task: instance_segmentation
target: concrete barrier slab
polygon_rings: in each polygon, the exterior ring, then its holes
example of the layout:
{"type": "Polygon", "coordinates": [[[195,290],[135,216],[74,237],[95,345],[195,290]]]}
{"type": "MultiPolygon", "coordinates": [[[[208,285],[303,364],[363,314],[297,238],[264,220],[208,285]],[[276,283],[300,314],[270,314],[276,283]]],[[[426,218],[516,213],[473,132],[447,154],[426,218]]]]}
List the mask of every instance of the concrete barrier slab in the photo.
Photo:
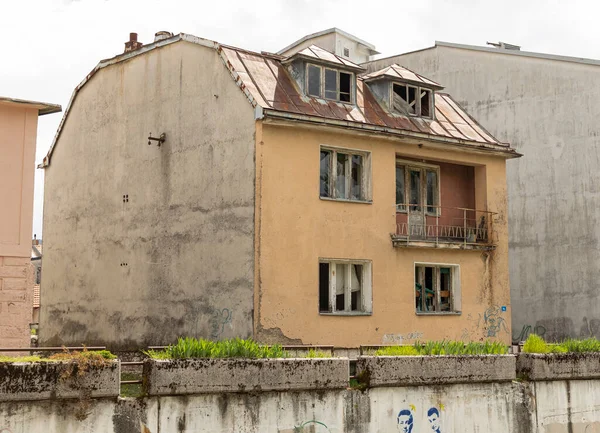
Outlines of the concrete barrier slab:
{"type": "Polygon", "coordinates": [[[292,359],[189,359],[167,360],[146,360],[144,366],[144,390],[148,396],[165,395],[198,394],[220,392],[236,392],[300,390],[337,389],[348,387],[349,379],[349,361],[345,358],[328,358],[310,359],[294,358],[292,359]]]}
{"type": "Polygon", "coordinates": [[[591,379],[600,378],[600,353],[572,353],[550,354],[540,354],[522,353],[518,355],[517,364],[517,372],[518,376],[532,380],[546,380],[591,379]]]}
{"type": "Polygon", "coordinates": [[[360,356],[357,361],[357,372],[361,380],[371,387],[386,386],[403,386],[433,384],[443,384],[510,381],[516,379],[516,357],[512,355],[481,355],[477,356],[360,356]]]}
{"type": "Polygon", "coordinates": [[[73,363],[65,362],[4,363],[0,363],[0,402],[32,400],[61,399],[80,398],[82,393],[90,397],[117,397],[120,392],[120,363],[116,360],[110,362],[103,366],[89,366],[86,372],[80,375],[77,368],[72,368],[73,363]]]}

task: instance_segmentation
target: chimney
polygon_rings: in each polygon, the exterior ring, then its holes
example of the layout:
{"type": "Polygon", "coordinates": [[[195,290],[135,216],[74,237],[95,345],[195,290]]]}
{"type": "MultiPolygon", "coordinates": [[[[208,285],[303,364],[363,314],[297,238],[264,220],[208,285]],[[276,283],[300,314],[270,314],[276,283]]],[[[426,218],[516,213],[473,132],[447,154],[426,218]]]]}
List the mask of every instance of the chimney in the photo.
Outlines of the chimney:
{"type": "Polygon", "coordinates": [[[124,51],[125,53],[137,50],[143,46],[143,44],[142,43],[137,41],[137,37],[138,37],[137,33],[130,33],[130,39],[129,41],[125,43],[125,49],[124,51]]]}
{"type": "Polygon", "coordinates": [[[157,42],[162,40],[167,39],[173,36],[173,33],[166,31],[160,31],[155,34],[154,42],[157,42]]]}

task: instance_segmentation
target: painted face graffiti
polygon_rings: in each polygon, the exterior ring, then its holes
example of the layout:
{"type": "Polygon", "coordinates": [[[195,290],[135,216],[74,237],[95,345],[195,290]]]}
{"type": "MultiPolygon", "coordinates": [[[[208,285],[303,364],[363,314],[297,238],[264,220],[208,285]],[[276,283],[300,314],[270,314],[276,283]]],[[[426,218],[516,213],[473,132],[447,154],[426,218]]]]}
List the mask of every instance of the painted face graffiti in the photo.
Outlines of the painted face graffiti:
{"type": "Polygon", "coordinates": [[[428,410],[428,420],[431,428],[433,432],[437,433],[441,433],[441,428],[440,417],[438,409],[434,407],[433,407],[428,410]]]}
{"type": "Polygon", "coordinates": [[[487,309],[484,313],[483,320],[484,318],[484,325],[487,332],[487,337],[495,337],[502,331],[508,333],[508,328],[505,319],[501,316],[502,312],[500,307],[495,306],[487,309]]]}
{"type": "Polygon", "coordinates": [[[403,410],[399,412],[397,419],[397,428],[399,432],[406,433],[412,433],[413,425],[413,417],[412,413],[408,410],[403,410]]]}

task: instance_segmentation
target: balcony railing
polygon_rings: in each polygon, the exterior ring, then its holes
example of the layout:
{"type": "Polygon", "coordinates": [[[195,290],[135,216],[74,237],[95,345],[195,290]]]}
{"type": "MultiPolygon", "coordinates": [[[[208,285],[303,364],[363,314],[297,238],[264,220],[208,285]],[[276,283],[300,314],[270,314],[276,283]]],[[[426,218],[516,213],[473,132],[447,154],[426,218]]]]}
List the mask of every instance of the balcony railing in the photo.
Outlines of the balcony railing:
{"type": "Polygon", "coordinates": [[[433,244],[437,246],[444,244],[453,247],[476,248],[481,247],[489,247],[493,245],[493,212],[464,208],[457,208],[437,206],[409,204],[397,204],[396,209],[396,233],[391,236],[395,246],[413,246],[423,243],[433,244]]]}

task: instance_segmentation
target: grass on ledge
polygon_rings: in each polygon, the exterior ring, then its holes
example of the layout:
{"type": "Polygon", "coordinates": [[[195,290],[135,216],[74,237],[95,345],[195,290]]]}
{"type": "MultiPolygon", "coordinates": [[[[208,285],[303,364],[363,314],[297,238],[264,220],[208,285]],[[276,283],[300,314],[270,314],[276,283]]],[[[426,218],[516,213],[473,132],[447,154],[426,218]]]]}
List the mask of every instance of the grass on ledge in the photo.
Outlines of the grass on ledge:
{"type": "Polygon", "coordinates": [[[264,358],[286,358],[287,354],[280,345],[273,345],[269,346],[259,344],[250,339],[246,340],[237,338],[219,341],[214,341],[189,337],[182,338],[180,337],[176,344],[169,346],[163,350],[158,351],[150,350],[143,352],[148,356],[154,359],[177,359],[200,358],[249,358],[253,359],[264,358]]]}
{"type": "Polygon", "coordinates": [[[467,343],[459,341],[447,341],[432,341],[424,343],[417,342],[412,346],[392,346],[380,348],[375,352],[375,356],[416,356],[439,355],[481,355],[504,354],[508,354],[508,347],[504,343],[485,341],[487,342],[471,342],[467,343]]]}
{"type": "Polygon", "coordinates": [[[542,354],[547,353],[585,353],[600,352],[600,341],[594,337],[585,339],[568,339],[561,343],[556,344],[548,343],[540,336],[531,333],[523,345],[523,352],[528,353],[538,353],[542,354]]]}
{"type": "Polygon", "coordinates": [[[54,354],[48,357],[42,357],[37,355],[23,356],[0,356],[0,362],[7,363],[41,362],[79,361],[88,361],[95,362],[112,360],[117,357],[108,350],[94,351],[88,351],[84,349],[83,351],[74,351],[70,352],[66,350],[62,352],[54,354]]]}

